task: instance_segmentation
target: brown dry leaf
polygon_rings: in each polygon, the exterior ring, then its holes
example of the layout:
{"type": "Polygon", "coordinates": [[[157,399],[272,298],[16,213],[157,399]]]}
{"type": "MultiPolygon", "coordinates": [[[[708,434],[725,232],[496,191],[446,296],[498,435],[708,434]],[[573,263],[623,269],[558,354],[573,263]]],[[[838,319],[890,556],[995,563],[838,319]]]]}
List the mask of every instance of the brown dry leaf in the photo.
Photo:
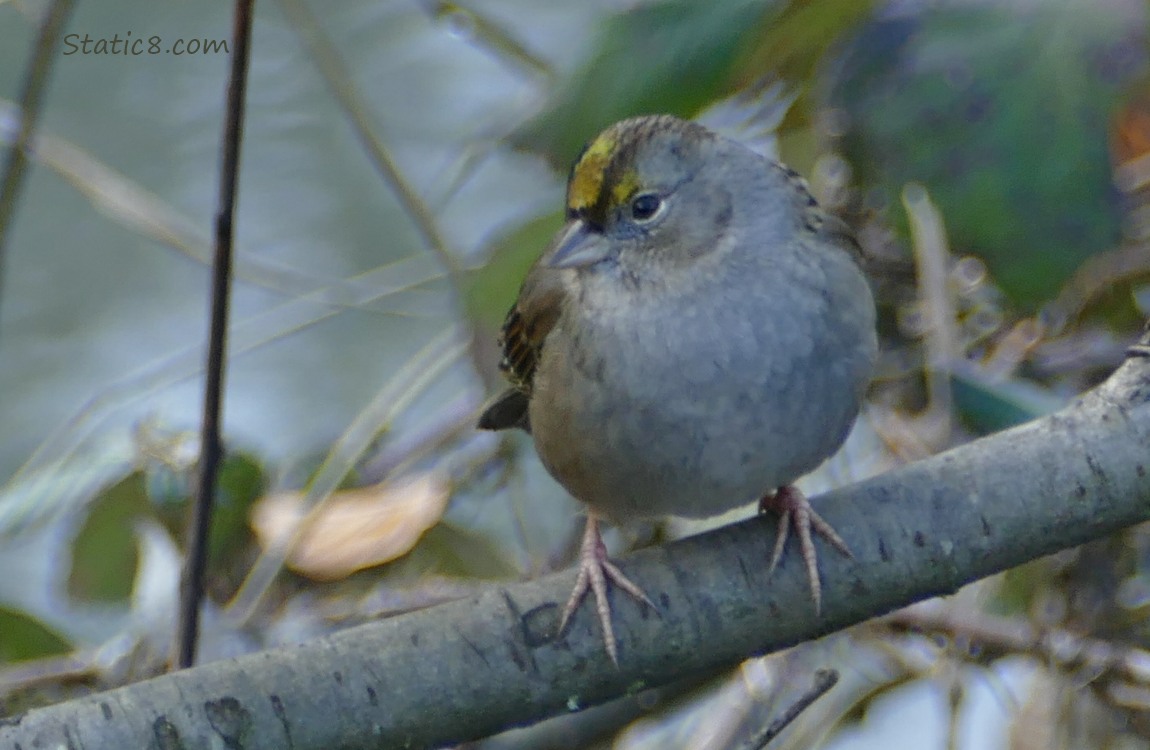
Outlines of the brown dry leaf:
{"type": "MultiPolygon", "coordinates": [[[[300,574],[316,580],[336,580],[357,571],[398,558],[412,549],[425,531],[439,521],[446,507],[449,494],[446,481],[437,474],[424,474],[403,480],[336,492],[322,507],[298,540],[287,560],[287,565],[300,574]]],[[[305,514],[302,505],[303,493],[285,492],[264,496],[252,509],[252,526],[261,545],[265,549],[292,532],[305,514]]]]}

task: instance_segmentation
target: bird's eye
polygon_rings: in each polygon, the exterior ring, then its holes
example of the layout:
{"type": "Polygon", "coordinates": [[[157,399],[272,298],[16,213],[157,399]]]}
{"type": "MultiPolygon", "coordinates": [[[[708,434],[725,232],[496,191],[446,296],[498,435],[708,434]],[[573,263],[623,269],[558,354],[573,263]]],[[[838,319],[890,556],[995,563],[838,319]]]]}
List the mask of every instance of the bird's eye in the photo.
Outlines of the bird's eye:
{"type": "Polygon", "coordinates": [[[632,218],[637,221],[646,221],[651,219],[658,213],[662,205],[662,202],[659,196],[651,193],[646,193],[638,196],[633,199],[631,205],[631,210],[632,218]]]}

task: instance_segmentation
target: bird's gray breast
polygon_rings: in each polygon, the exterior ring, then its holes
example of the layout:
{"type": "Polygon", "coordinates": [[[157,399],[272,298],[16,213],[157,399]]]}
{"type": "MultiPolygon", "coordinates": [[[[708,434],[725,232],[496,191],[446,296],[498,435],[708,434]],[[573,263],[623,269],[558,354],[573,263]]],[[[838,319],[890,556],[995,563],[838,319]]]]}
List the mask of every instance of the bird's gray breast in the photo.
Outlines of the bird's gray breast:
{"type": "MultiPolygon", "coordinates": [[[[788,283],[774,283],[766,273],[759,279],[737,278],[710,285],[711,293],[687,295],[680,305],[636,295],[621,303],[618,295],[598,306],[592,289],[577,312],[566,314],[546,343],[548,353],[538,371],[530,415],[539,454],[553,475],[575,496],[609,519],[659,515],[710,516],[749,502],[813,469],[841,444],[858,408],[860,371],[870,362],[835,362],[843,335],[842,312],[819,289],[826,285],[825,268],[796,269],[788,283]]],[[[855,324],[873,339],[873,307],[863,284],[870,315],[859,314],[855,324]]]]}

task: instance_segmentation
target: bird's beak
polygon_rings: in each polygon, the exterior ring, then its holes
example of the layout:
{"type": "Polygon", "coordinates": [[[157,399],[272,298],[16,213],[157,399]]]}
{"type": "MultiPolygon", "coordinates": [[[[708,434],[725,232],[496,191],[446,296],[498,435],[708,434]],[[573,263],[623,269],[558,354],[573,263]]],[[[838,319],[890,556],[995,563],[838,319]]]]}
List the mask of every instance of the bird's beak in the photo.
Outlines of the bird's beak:
{"type": "Polygon", "coordinates": [[[568,223],[554,241],[552,250],[545,261],[546,266],[559,269],[568,268],[583,268],[588,267],[606,259],[610,253],[610,246],[603,234],[590,228],[585,221],[577,219],[568,223]]]}

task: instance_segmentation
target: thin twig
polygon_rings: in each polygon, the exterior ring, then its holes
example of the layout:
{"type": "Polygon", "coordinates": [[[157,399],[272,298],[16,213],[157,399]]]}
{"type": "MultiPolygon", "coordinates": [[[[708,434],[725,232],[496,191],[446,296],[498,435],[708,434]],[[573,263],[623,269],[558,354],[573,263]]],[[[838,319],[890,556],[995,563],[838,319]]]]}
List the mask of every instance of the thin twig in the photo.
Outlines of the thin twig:
{"type": "Polygon", "coordinates": [[[388,476],[401,474],[414,464],[439,451],[447,444],[467,431],[472,433],[481,408],[472,394],[465,394],[450,402],[436,415],[429,418],[425,422],[402,435],[390,436],[388,441],[373,458],[362,467],[359,473],[361,480],[368,484],[382,481],[388,476]]]}
{"type": "Polygon", "coordinates": [[[40,26],[40,33],[27,69],[20,96],[20,126],[16,139],[8,150],[0,182],[0,299],[4,288],[4,261],[6,254],[6,241],[23,181],[27,160],[27,150],[30,146],[60,38],[63,30],[74,6],[74,0],[54,0],[40,26]]]}
{"type": "Polygon", "coordinates": [[[839,673],[833,669],[820,669],[815,672],[813,686],[798,699],[760,734],[752,738],[746,747],[755,750],[761,750],[772,741],[803,712],[817,700],[828,692],[839,680],[839,673]]]}
{"type": "Polygon", "coordinates": [[[981,660],[1009,655],[1028,655],[1043,663],[1065,670],[1080,669],[1095,675],[1097,679],[1110,677],[1145,687],[1150,685],[1150,651],[1120,643],[1084,635],[1060,628],[1039,628],[1022,618],[1014,618],[955,608],[941,601],[931,600],[902,609],[885,618],[885,623],[898,630],[945,635],[952,639],[975,643],[979,646],[981,660]]]}
{"type": "Polygon", "coordinates": [[[957,318],[954,296],[947,279],[949,251],[942,215],[923,186],[912,183],[903,188],[902,197],[912,235],[920,298],[927,318],[925,341],[926,363],[926,384],[929,404],[926,410],[916,418],[920,431],[932,445],[941,445],[951,432],[952,398],[950,372],[952,363],[961,355],[955,324],[957,318]]]}
{"type": "Polygon", "coordinates": [[[446,0],[429,0],[420,4],[431,18],[453,24],[460,36],[465,36],[479,48],[489,53],[495,59],[517,72],[540,78],[542,82],[549,83],[555,79],[555,70],[544,58],[530,50],[528,46],[500,24],[472,8],[460,3],[446,0]]]}
{"type": "Polygon", "coordinates": [[[222,661],[0,720],[0,747],[36,746],[143,747],[160,738],[220,737],[246,747],[440,747],[475,740],[503,729],[604,702],[642,686],[663,685],[800,643],[925,597],[949,594],[971,581],[1147,520],[1150,515],[1150,475],[1144,469],[1146,445],[1150,444],[1150,360],[1134,356],[1102,384],[1062,411],[812,500],[829,523],[843,530],[856,558],[827,557],[825,575],[830,584],[820,619],[809,616],[809,595],[800,570],[790,569],[767,582],[764,567],[745,563],[763,556],[765,527],[760,518],[748,520],[619,559],[629,575],[660,595],[664,617],[648,617],[636,606],[615,611],[616,627],[628,635],[621,669],[612,669],[589,611],[563,639],[556,636],[557,607],[572,587],[570,572],[527,583],[502,582],[463,600],[369,624],[308,642],[222,661]]]}
{"type": "Polygon", "coordinates": [[[364,96],[354,87],[353,79],[334,45],[323,31],[303,0],[280,0],[281,7],[308,48],[320,73],[328,83],[337,101],[347,115],[356,135],[384,179],[393,189],[424,242],[444,266],[457,302],[461,301],[462,289],[462,267],[439,230],[435,218],[428,207],[405,178],[386,147],[373,128],[373,118],[364,103],[364,96]]]}
{"type": "Polygon", "coordinates": [[[291,533],[270,546],[259,556],[226,609],[240,623],[247,622],[255,613],[295,545],[318,515],[324,504],[345,478],[381,430],[389,426],[402,411],[449,367],[461,358],[466,349],[466,339],[456,326],[433,339],[414,356],[383,386],[370,403],[353,421],[336,442],[306,488],[302,504],[305,514],[291,533]]]}
{"type": "MultiPolygon", "coordinates": [[[[33,162],[47,167],[72,186],[96,209],[120,225],[205,266],[212,262],[213,238],[198,221],[176,209],[171,203],[98,158],[88,150],[65,138],[39,131],[30,144],[29,155],[33,162]]],[[[237,243],[233,273],[234,277],[293,299],[320,292],[334,304],[358,308],[362,306],[340,300],[364,296],[354,278],[341,279],[310,271],[304,272],[264,254],[257,248],[247,249],[237,243]]],[[[17,133],[14,125],[19,105],[0,96],[0,144],[10,145],[16,142],[17,133]]]]}
{"type": "MultiPolygon", "coordinates": [[[[369,270],[347,280],[363,291],[358,298],[345,298],[340,288],[328,287],[238,321],[231,327],[229,351],[232,359],[331,318],[347,306],[366,306],[386,297],[440,279],[443,273],[432,267],[433,261],[423,253],[369,270]]],[[[0,489],[0,493],[6,492],[17,482],[46,467],[58,470],[59,465],[70,460],[95,433],[100,424],[126,406],[162,388],[169,387],[201,374],[204,363],[199,345],[191,345],[165,356],[110,384],[90,399],[66,421],[52,431],[0,489]]]]}
{"type": "Polygon", "coordinates": [[[181,669],[192,665],[196,651],[200,603],[203,595],[207,545],[221,453],[220,421],[222,406],[228,316],[237,185],[254,0],[237,0],[234,10],[233,27],[234,55],[232,59],[227,94],[227,111],[222,139],[223,147],[218,210],[215,225],[215,255],[213,263],[210,331],[209,335],[198,488],[190,530],[187,555],[181,586],[180,614],[176,641],[178,650],[176,664],[181,669]]]}

